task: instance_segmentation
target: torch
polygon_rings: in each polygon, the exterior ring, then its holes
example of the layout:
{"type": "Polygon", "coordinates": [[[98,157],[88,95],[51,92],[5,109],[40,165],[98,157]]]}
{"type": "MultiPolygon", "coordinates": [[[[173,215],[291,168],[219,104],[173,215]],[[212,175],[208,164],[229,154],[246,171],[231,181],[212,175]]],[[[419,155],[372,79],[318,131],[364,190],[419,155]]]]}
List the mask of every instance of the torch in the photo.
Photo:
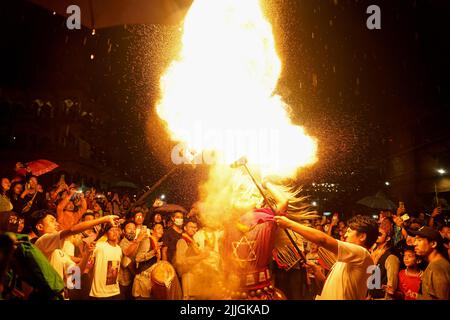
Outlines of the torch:
{"type": "MultiPolygon", "coordinates": [[[[173,167],[157,181],[134,202],[127,211],[126,215],[127,214],[134,208],[137,206],[142,205],[146,200],[158,187],[178,170],[178,169],[182,166],[178,165],[173,167]]],[[[187,150],[181,150],[180,156],[183,157],[186,164],[190,164],[194,169],[195,167],[195,154],[192,153],[187,150]]]]}
{"type": "MultiPolygon", "coordinates": [[[[276,211],[268,200],[268,199],[265,193],[261,187],[257,182],[247,166],[247,161],[246,157],[241,157],[241,158],[237,160],[231,164],[231,168],[236,168],[243,167],[247,173],[250,177],[262,196],[265,202],[269,207],[274,214],[275,215],[276,215],[276,211]]],[[[296,243],[287,229],[283,229],[292,244],[300,256],[304,263],[306,262],[306,258],[304,254],[300,249],[296,243]]]]}

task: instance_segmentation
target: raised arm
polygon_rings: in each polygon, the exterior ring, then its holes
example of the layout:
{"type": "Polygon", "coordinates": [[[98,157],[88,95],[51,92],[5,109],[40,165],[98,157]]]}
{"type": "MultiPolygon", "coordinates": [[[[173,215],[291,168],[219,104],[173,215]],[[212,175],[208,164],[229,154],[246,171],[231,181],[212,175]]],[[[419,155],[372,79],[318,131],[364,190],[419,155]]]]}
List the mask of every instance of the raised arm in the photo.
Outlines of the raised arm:
{"type": "Polygon", "coordinates": [[[275,216],[274,218],[276,223],[283,228],[288,228],[301,235],[308,241],[315,243],[320,246],[326,249],[335,254],[339,253],[338,252],[338,244],[337,240],[330,236],[318,230],[313,228],[307,227],[296,222],[291,220],[284,216],[275,216]]]}
{"type": "Polygon", "coordinates": [[[109,223],[115,226],[118,222],[119,217],[114,215],[108,215],[110,216],[105,216],[101,218],[89,221],[85,221],[77,224],[68,229],[61,231],[60,236],[61,240],[68,237],[82,232],[93,228],[94,226],[105,223],[109,223]]]}
{"type": "Polygon", "coordinates": [[[73,213],[74,215],[74,221],[75,221],[79,222],[77,221],[81,220],[82,215],[87,211],[87,202],[85,198],[83,192],[81,195],[81,206],[77,211],[73,213]]]}
{"type": "Polygon", "coordinates": [[[155,250],[151,250],[150,240],[147,236],[147,238],[141,241],[137,250],[136,258],[136,262],[138,263],[143,262],[149,260],[155,256],[156,254],[155,250]]]}
{"type": "Polygon", "coordinates": [[[140,244],[144,239],[148,239],[148,234],[145,232],[141,232],[137,238],[138,239],[133,240],[126,249],[123,250],[123,254],[128,257],[131,257],[135,255],[136,254],[140,244]]]}
{"type": "Polygon", "coordinates": [[[75,189],[71,189],[67,195],[57,206],[57,214],[58,220],[62,219],[63,217],[64,208],[66,207],[70,200],[73,195],[74,195],[76,191],[75,189]]]}

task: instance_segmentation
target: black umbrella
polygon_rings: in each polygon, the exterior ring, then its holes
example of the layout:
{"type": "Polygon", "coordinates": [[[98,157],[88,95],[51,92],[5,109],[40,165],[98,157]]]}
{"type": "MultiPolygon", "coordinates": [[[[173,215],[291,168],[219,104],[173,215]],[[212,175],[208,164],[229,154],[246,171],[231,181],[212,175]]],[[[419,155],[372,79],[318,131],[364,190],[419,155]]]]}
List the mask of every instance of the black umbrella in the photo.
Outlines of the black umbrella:
{"type": "Polygon", "coordinates": [[[378,192],[377,194],[373,196],[369,196],[365,197],[357,202],[357,203],[373,209],[386,210],[394,211],[397,207],[394,202],[393,202],[386,197],[383,192],[378,192]]]}
{"type": "Polygon", "coordinates": [[[166,204],[153,210],[154,213],[165,214],[170,214],[176,212],[181,212],[184,214],[188,213],[187,212],[187,210],[181,206],[176,204],[166,204]]]}

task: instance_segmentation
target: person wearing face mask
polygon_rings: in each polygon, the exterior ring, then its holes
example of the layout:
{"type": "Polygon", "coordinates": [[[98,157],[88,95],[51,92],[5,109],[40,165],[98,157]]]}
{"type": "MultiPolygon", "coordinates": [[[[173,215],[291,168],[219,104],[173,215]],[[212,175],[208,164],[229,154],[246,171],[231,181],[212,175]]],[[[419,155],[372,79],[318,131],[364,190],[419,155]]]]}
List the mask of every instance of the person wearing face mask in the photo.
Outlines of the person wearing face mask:
{"type": "Polygon", "coordinates": [[[139,246],[142,241],[149,236],[145,233],[140,233],[138,237],[136,237],[136,226],[134,221],[127,221],[122,225],[123,238],[119,244],[122,250],[123,254],[121,262],[121,267],[119,271],[119,280],[120,290],[123,297],[127,300],[132,299],[132,286],[135,274],[136,274],[136,254],[139,246]]]}
{"type": "Polygon", "coordinates": [[[167,257],[168,261],[172,263],[175,256],[176,247],[177,243],[181,238],[183,233],[183,224],[184,222],[183,217],[184,217],[182,212],[174,212],[171,218],[173,225],[168,229],[164,233],[162,241],[167,245],[164,250],[167,257]]]}

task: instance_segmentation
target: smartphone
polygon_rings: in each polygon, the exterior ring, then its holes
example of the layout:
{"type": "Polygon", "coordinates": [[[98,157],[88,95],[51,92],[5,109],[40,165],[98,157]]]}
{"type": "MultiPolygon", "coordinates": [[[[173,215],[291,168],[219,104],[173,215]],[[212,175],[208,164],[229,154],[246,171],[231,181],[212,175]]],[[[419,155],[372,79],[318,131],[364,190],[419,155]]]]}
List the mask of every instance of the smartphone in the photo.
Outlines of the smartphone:
{"type": "Polygon", "coordinates": [[[323,215],[326,216],[330,216],[331,214],[331,212],[324,212],[323,215]]]}
{"type": "Polygon", "coordinates": [[[404,221],[406,221],[410,219],[409,215],[407,214],[405,214],[401,216],[401,219],[404,221]]]}

